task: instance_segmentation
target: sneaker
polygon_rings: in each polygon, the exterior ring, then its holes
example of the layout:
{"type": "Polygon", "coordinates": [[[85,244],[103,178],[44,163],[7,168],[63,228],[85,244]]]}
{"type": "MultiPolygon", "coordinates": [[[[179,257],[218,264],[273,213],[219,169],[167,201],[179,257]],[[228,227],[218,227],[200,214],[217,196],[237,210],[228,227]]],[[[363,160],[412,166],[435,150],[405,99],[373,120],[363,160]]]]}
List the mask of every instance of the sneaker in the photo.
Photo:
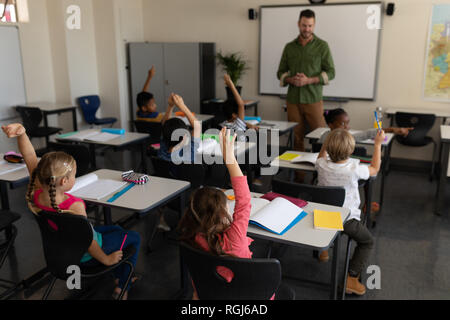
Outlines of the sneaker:
{"type": "Polygon", "coordinates": [[[358,277],[352,277],[349,275],[348,274],[346,288],[346,293],[349,294],[363,295],[366,293],[366,289],[364,285],[359,281],[358,277]]]}
{"type": "Polygon", "coordinates": [[[328,250],[325,250],[321,252],[319,256],[319,261],[322,262],[328,262],[329,260],[328,250]]]}
{"type": "Polygon", "coordinates": [[[167,223],[164,218],[164,214],[163,216],[162,214],[158,225],[157,228],[162,230],[166,232],[169,232],[171,229],[169,225],[167,223]]]}

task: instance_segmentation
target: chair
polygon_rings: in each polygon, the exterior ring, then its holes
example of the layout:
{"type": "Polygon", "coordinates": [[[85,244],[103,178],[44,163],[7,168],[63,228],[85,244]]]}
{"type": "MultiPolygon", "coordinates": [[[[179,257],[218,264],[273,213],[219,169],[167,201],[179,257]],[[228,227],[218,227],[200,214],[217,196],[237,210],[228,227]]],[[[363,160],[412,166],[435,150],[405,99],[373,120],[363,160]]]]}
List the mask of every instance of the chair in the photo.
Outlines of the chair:
{"type": "Polygon", "coordinates": [[[89,149],[86,145],[69,143],[59,143],[51,142],[47,145],[50,151],[62,151],[70,155],[75,159],[77,166],[77,170],[76,177],[82,176],[90,172],[90,154],[89,149]]]}
{"type": "Polygon", "coordinates": [[[91,95],[89,96],[83,96],[78,98],[77,101],[82,110],[85,120],[88,124],[93,125],[104,125],[109,124],[112,126],[118,119],[113,117],[103,118],[97,118],[96,113],[100,106],[100,97],[97,95],[91,95]]]}
{"type": "Polygon", "coordinates": [[[276,259],[260,259],[256,258],[250,259],[239,258],[228,256],[216,256],[209,253],[192,247],[184,242],[179,242],[181,260],[185,263],[194,283],[198,295],[201,300],[268,300],[275,294],[276,299],[295,299],[295,293],[290,289],[288,296],[279,296],[277,290],[281,289],[281,267],[280,262],[276,259]],[[229,283],[218,274],[216,270],[217,266],[223,266],[231,269],[234,274],[233,280],[229,283]]]}
{"type": "Polygon", "coordinates": [[[43,118],[42,112],[39,108],[23,107],[19,106],[15,108],[21,117],[28,136],[31,138],[45,138],[47,145],[49,141],[49,136],[59,133],[64,129],[61,128],[44,126],[40,127],[39,125],[43,118]]]}
{"type": "Polygon", "coordinates": [[[137,132],[142,133],[148,133],[150,136],[150,142],[151,144],[155,143],[159,143],[161,141],[162,129],[162,124],[159,122],[154,122],[139,120],[134,120],[134,125],[137,132]]]}
{"type": "MultiPolygon", "coordinates": [[[[367,157],[367,151],[365,147],[357,146],[356,146],[354,151],[353,154],[354,156],[363,157],[367,157]]],[[[312,152],[315,153],[320,152],[320,151],[322,147],[322,143],[317,142],[313,142],[312,145],[312,152]]]]}
{"type": "Polygon", "coordinates": [[[342,187],[330,187],[311,185],[295,183],[296,182],[288,182],[280,180],[277,178],[272,179],[272,191],[278,193],[289,196],[303,199],[304,200],[309,201],[335,206],[341,207],[345,200],[345,189],[342,187]]]}
{"type": "Polygon", "coordinates": [[[396,134],[395,139],[401,144],[408,146],[416,147],[425,146],[433,142],[432,166],[431,167],[430,180],[433,179],[435,163],[435,153],[437,145],[432,137],[427,136],[427,134],[431,129],[434,125],[436,116],[433,114],[423,114],[411,113],[397,112],[395,115],[395,121],[398,127],[413,127],[414,129],[405,137],[397,135],[396,134]]]}
{"type": "MultiPolygon", "coordinates": [[[[4,242],[0,243],[0,271],[12,247],[14,242],[17,235],[17,228],[13,223],[20,219],[20,215],[14,212],[6,210],[0,210],[0,232],[4,231],[6,236],[4,242]]],[[[8,289],[12,286],[16,285],[15,283],[4,279],[0,279],[0,286],[8,289]]],[[[1,299],[7,291],[0,294],[1,299]]]]}
{"type": "MultiPolygon", "coordinates": [[[[135,253],[135,247],[129,247],[124,251],[123,258],[120,262],[112,266],[99,266],[87,267],[79,264],[82,257],[87,251],[93,239],[93,233],[91,225],[84,217],[67,213],[58,213],[45,211],[41,211],[38,215],[34,215],[40,228],[45,258],[48,270],[52,276],[51,281],[44,294],[42,299],[46,301],[57,279],[66,280],[69,276],[66,269],[70,266],[79,266],[81,271],[81,278],[89,279],[101,276],[110,272],[122,264],[127,264],[130,268],[129,276],[124,287],[127,287],[134,271],[133,264],[127,260],[135,253]]],[[[125,291],[124,289],[118,299],[121,300],[125,291]]]]}

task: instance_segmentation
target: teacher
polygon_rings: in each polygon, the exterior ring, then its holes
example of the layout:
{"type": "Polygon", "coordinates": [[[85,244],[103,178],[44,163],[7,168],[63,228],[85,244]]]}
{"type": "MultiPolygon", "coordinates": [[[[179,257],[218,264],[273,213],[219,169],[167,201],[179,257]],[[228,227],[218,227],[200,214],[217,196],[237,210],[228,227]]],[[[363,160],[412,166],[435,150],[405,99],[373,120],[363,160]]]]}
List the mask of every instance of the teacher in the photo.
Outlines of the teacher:
{"type": "Polygon", "coordinates": [[[281,86],[288,86],[287,105],[288,121],[299,123],[294,130],[295,134],[294,147],[296,151],[304,151],[305,119],[309,125],[309,129],[313,130],[319,127],[326,127],[323,111],[322,89],[323,85],[327,85],[335,76],[335,71],[333,59],[327,42],[321,39],[314,34],[315,21],[315,13],[310,9],[301,11],[298,23],[300,34],[297,38],[287,44],[283,51],[277,74],[281,86]]]}

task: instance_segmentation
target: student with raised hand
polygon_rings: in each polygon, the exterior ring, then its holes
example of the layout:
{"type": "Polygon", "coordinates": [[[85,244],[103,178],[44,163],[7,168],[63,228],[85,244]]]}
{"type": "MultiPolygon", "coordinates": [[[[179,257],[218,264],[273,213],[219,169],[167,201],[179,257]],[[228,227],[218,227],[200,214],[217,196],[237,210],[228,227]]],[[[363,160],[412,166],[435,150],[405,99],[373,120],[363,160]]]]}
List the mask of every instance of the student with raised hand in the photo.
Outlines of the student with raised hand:
{"type": "MultiPolygon", "coordinates": [[[[325,141],[320,152],[315,166],[318,174],[318,186],[341,186],[345,188],[345,199],[343,207],[350,209],[350,215],[344,225],[344,233],[357,242],[353,256],[350,261],[347,279],[346,293],[353,293],[359,295],[365,294],[366,288],[359,280],[360,274],[362,273],[374,244],[373,238],[370,232],[367,228],[360,220],[360,198],[358,186],[359,179],[366,180],[371,176],[375,176],[379,172],[381,164],[381,145],[385,137],[384,131],[380,130],[375,137],[374,150],[370,166],[360,164],[359,160],[350,158],[355,149],[355,139],[347,130],[338,128],[330,132],[325,141]]],[[[328,251],[323,251],[320,256],[320,261],[326,261],[328,257],[328,251]]]]}
{"type": "Polygon", "coordinates": [[[174,162],[173,160],[188,163],[193,163],[195,159],[195,154],[200,142],[201,129],[201,125],[194,115],[185,104],[181,96],[173,93],[169,99],[169,105],[166,113],[162,120],[163,125],[162,128],[162,139],[158,153],[158,157],[164,160],[174,162]],[[170,118],[174,107],[177,106],[185,115],[193,129],[191,133],[191,138],[187,135],[174,140],[171,138],[176,129],[183,129],[188,131],[188,127],[183,120],[176,118],[170,118]],[[190,140],[190,154],[183,154],[183,148],[190,140]],[[170,100],[174,101],[172,107],[170,100]]]}
{"type": "MultiPolygon", "coordinates": [[[[346,111],[341,108],[330,110],[324,112],[324,116],[328,127],[332,130],[339,128],[347,130],[350,130],[350,119],[346,111]]],[[[356,142],[360,142],[369,139],[373,139],[376,137],[378,129],[370,129],[359,132],[353,133],[352,134],[354,138],[356,142]]],[[[400,135],[406,137],[413,128],[390,127],[382,130],[387,133],[392,133],[396,135],[400,135]]],[[[320,138],[319,140],[320,144],[324,142],[329,133],[330,132],[325,132],[320,138]]]]}
{"type": "Polygon", "coordinates": [[[148,70],[148,75],[146,81],[142,90],[137,96],[136,100],[138,108],[138,110],[136,114],[138,119],[142,119],[156,121],[160,121],[163,116],[161,113],[157,112],[157,106],[155,102],[154,95],[149,92],[150,83],[156,72],[153,65],[149,71],[148,70]]]}
{"type": "MultiPolygon", "coordinates": [[[[63,152],[48,152],[39,160],[22,124],[16,123],[1,127],[5,134],[10,138],[17,138],[19,151],[23,156],[30,175],[30,181],[26,196],[27,203],[31,211],[36,214],[42,211],[63,212],[87,217],[85,204],[83,200],[75,197],[68,193],[74,186],[76,173],[76,162],[73,157],[63,152]]],[[[140,237],[138,233],[133,231],[126,231],[118,226],[104,226],[93,228],[93,241],[79,263],[93,265],[100,263],[109,267],[117,263],[123,258],[123,252],[119,250],[125,234],[128,234],[124,247],[132,246],[136,248],[136,252],[129,261],[136,265],[140,242],[140,237]]],[[[114,296],[118,297],[123,289],[127,290],[122,298],[126,300],[131,283],[128,288],[124,288],[129,272],[127,265],[123,265],[115,269],[117,285],[114,291],[114,296]]],[[[137,281],[135,277],[132,281],[137,281]]]]}
{"type": "Polygon", "coordinates": [[[229,99],[224,103],[223,108],[224,114],[226,121],[222,123],[222,126],[232,129],[236,132],[244,132],[248,129],[259,129],[259,127],[245,122],[245,104],[235,86],[229,75],[225,73],[224,77],[225,83],[228,88],[230,88],[233,93],[234,99],[229,99]]]}
{"type": "MultiPolygon", "coordinates": [[[[251,258],[252,256],[249,246],[253,240],[246,236],[251,208],[251,197],[246,177],[242,173],[234,153],[234,145],[236,138],[236,133],[230,140],[230,131],[223,127],[219,136],[223,157],[230,176],[236,202],[233,214],[228,211],[227,198],[222,190],[212,187],[202,187],[192,193],[187,210],[179,223],[178,228],[181,240],[194,247],[202,249],[215,255],[228,255],[243,258],[251,258]]],[[[231,282],[233,275],[232,271],[224,267],[217,267],[217,271],[226,281],[231,282]]],[[[193,299],[198,299],[195,289],[193,299]]]]}

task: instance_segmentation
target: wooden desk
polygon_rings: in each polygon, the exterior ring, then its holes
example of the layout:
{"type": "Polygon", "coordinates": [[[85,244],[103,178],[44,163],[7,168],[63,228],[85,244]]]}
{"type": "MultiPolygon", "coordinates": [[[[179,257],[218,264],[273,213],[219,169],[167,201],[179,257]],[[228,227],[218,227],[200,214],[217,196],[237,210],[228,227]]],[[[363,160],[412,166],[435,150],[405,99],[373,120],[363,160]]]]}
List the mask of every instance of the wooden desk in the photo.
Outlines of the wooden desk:
{"type": "MultiPolygon", "coordinates": [[[[72,138],[69,136],[62,138],[61,135],[56,137],[56,141],[65,142],[83,143],[88,145],[90,150],[91,166],[93,169],[97,168],[96,164],[95,147],[98,146],[103,146],[117,148],[121,148],[129,145],[136,144],[140,144],[141,148],[141,164],[143,172],[147,172],[145,154],[146,147],[145,143],[150,136],[146,133],[127,132],[123,135],[117,135],[117,138],[106,141],[101,142],[97,141],[84,140],[82,141],[72,138]]],[[[80,131],[81,132],[96,131],[100,131],[96,129],[89,129],[80,131]]]]}
{"type": "Polygon", "coordinates": [[[30,103],[23,105],[19,105],[23,107],[35,108],[39,108],[43,114],[44,122],[44,126],[48,128],[48,115],[55,114],[60,114],[66,112],[72,112],[72,116],[73,130],[77,132],[77,118],[76,109],[77,107],[70,104],[64,104],[44,102],[39,102],[35,103],[30,103]]]}
{"type": "MultiPolygon", "coordinates": [[[[283,235],[276,234],[250,224],[247,233],[250,237],[253,237],[312,250],[325,250],[334,244],[333,249],[333,258],[331,272],[331,282],[330,299],[337,300],[338,273],[339,257],[339,243],[341,232],[337,231],[323,230],[316,230],[313,226],[313,213],[314,209],[337,212],[341,212],[342,221],[345,223],[350,214],[350,210],[346,208],[332,206],[311,202],[309,202],[307,206],[303,208],[307,215],[283,235]]],[[[252,197],[261,197],[263,194],[252,193],[252,197]]],[[[228,195],[233,195],[233,190],[228,190],[224,193],[228,195]]]]}
{"type": "Polygon", "coordinates": [[[444,208],[445,204],[445,192],[447,180],[450,176],[449,154],[450,146],[450,126],[440,125],[441,145],[442,150],[441,155],[441,170],[438,183],[436,197],[436,214],[441,215],[446,211],[446,215],[449,211],[444,208]]]}

